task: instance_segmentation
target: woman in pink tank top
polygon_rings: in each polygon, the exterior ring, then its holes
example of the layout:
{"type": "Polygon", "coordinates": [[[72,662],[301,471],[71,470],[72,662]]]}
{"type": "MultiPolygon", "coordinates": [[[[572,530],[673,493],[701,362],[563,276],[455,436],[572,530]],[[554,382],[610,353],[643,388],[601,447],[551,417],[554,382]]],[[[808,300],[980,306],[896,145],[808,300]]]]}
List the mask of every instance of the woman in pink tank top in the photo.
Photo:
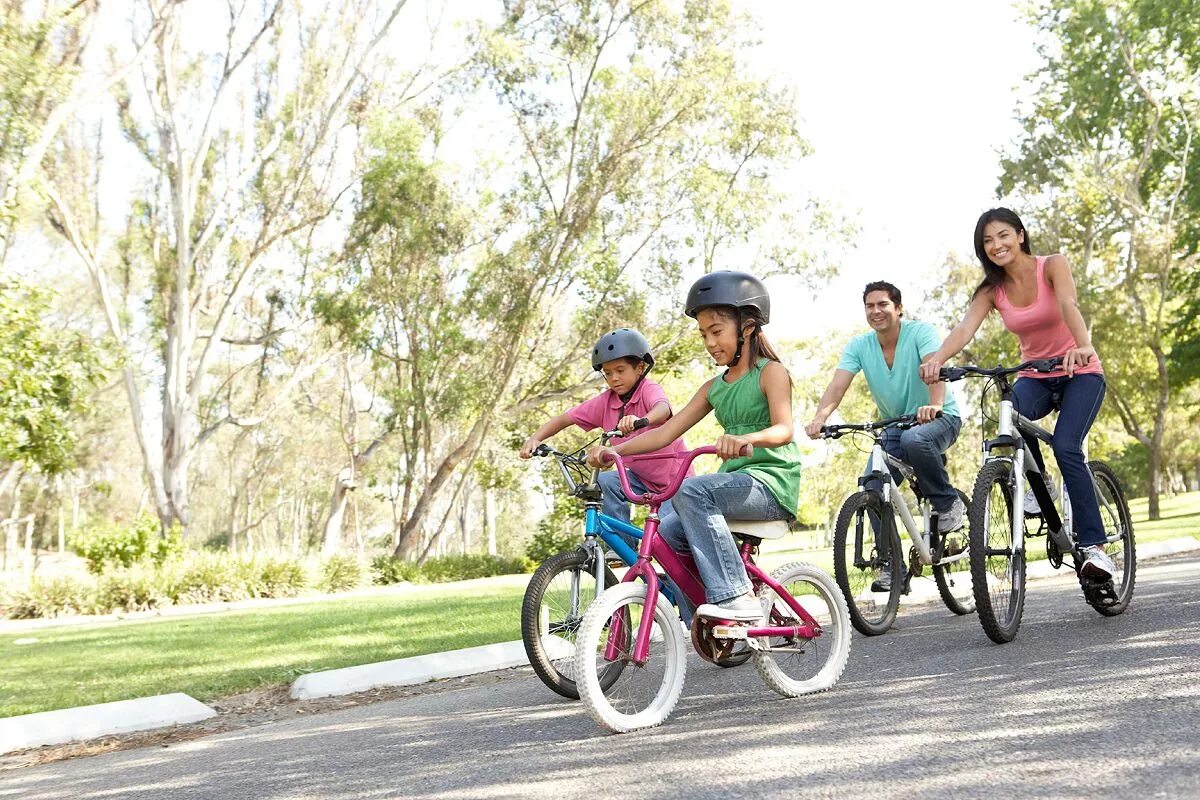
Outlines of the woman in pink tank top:
{"type": "MultiPolygon", "coordinates": [[[[986,317],[995,308],[1007,329],[1018,336],[1022,360],[1064,358],[1062,369],[1049,373],[1023,372],[1013,386],[1015,405],[1022,415],[1036,421],[1058,407],[1059,415],[1051,444],[1071,498],[1076,532],[1084,562],[1080,571],[1095,578],[1111,577],[1116,567],[1104,552],[1106,538],[1091,476],[1083,454],[1083,442],[1101,406],[1106,388],[1101,362],[1091,344],[1090,335],[1076,301],[1076,290],[1068,260],[1063,255],[1033,256],[1027,232],[1019,217],[1007,208],[995,208],[982,214],[975,229],[975,250],[985,275],[973,296],[966,316],[920,369],[926,382],[936,382],[942,363],[958,354],[971,340],[986,317]]],[[[1044,472],[1044,462],[1037,439],[1024,437],[1030,452],[1044,472]]],[[[1030,491],[1024,499],[1026,513],[1041,513],[1036,499],[1030,491]]]]}

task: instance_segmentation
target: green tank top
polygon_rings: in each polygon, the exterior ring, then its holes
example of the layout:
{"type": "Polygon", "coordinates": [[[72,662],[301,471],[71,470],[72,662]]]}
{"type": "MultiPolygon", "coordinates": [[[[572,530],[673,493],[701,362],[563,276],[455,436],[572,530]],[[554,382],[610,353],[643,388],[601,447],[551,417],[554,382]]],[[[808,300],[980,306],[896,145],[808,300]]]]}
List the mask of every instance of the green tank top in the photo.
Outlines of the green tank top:
{"type": "MultiPolygon", "coordinates": [[[[768,428],[772,425],[767,398],[761,388],[761,373],[769,359],[762,357],[748,373],[732,383],[727,383],[722,376],[713,381],[707,394],[707,400],[715,411],[718,422],[729,435],[744,435],[768,428]]],[[[750,475],[765,486],[784,509],[793,515],[797,515],[801,470],[800,451],[794,440],[788,444],[773,448],[755,447],[752,456],[733,459],[723,462],[718,472],[742,472],[750,475]]]]}

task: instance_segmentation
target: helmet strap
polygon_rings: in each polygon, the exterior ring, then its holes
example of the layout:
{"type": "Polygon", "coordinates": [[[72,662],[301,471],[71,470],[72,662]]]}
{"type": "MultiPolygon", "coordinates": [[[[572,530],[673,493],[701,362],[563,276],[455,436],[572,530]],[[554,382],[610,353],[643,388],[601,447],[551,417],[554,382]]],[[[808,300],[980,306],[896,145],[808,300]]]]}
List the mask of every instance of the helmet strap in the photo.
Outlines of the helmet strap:
{"type": "Polygon", "coordinates": [[[619,419],[625,415],[626,406],[635,394],[643,381],[652,368],[652,365],[647,363],[645,368],[638,377],[633,387],[627,392],[618,396],[621,402],[618,418],[619,419]]]}

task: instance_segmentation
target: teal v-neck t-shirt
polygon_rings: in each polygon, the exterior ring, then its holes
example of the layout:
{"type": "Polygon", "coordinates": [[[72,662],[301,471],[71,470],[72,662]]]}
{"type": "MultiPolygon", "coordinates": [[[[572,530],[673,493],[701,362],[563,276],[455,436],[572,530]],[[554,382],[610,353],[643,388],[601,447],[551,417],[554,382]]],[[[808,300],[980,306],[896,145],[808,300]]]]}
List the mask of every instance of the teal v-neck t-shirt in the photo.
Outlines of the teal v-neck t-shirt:
{"type": "MultiPolygon", "coordinates": [[[[919,369],[922,358],[937,351],[941,343],[941,337],[934,326],[917,320],[902,320],[893,363],[889,369],[884,359],[882,348],[874,330],[850,339],[836,368],[856,374],[863,371],[871,394],[883,419],[916,413],[920,406],[931,404],[929,388],[920,378],[919,369]]],[[[961,417],[952,387],[947,386],[943,407],[943,414],[961,417]]]]}

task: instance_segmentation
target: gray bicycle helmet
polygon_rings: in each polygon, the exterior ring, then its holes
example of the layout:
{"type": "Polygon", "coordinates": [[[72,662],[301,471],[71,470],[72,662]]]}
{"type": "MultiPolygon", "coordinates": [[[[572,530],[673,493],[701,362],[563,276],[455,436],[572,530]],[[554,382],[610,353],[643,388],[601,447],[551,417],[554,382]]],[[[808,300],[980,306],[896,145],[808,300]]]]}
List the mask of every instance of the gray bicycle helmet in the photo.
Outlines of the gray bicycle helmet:
{"type": "Polygon", "coordinates": [[[684,312],[689,316],[695,318],[701,310],[716,306],[730,306],[738,309],[751,308],[758,311],[763,324],[768,323],[770,318],[770,297],[764,284],[757,277],[745,272],[724,270],[710,273],[702,277],[693,284],[688,293],[684,312]]]}
{"type": "Polygon", "coordinates": [[[593,350],[592,363],[593,370],[600,371],[604,362],[626,357],[634,357],[642,360],[649,366],[653,366],[654,360],[649,343],[641,333],[631,328],[620,328],[612,331],[602,336],[596,343],[593,350]]]}

